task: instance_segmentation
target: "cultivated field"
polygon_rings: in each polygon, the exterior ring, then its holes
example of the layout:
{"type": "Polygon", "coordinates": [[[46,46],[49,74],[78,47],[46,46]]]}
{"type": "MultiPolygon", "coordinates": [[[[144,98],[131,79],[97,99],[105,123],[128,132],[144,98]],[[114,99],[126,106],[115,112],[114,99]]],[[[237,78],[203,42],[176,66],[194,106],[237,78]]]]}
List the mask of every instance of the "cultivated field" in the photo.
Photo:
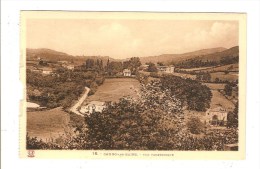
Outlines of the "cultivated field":
{"type": "Polygon", "coordinates": [[[202,83],[211,89],[212,90],[223,90],[224,89],[226,84],[224,83],[202,83]]]}
{"type": "Polygon", "coordinates": [[[213,73],[210,73],[211,77],[212,82],[213,81],[217,78],[218,78],[222,81],[231,81],[229,82],[233,81],[236,81],[238,78],[238,74],[236,73],[231,73],[231,72],[227,74],[226,74],[223,72],[217,72],[213,73]]]}
{"type": "Polygon", "coordinates": [[[235,64],[231,64],[222,66],[218,66],[204,67],[194,68],[186,69],[182,69],[180,70],[188,71],[203,72],[210,72],[214,71],[217,72],[230,71],[234,71],[238,72],[239,68],[238,64],[236,62],[235,64]]]}
{"type": "Polygon", "coordinates": [[[94,95],[89,96],[86,100],[87,102],[94,101],[104,101],[102,102],[110,101],[115,102],[119,100],[121,98],[125,96],[130,96],[134,98],[138,97],[138,92],[140,88],[140,84],[138,81],[138,80],[131,78],[110,78],[106,79],[103,85],[99,86],[97,90],[94,95]]]}
{"type": "Polygon", "coordinates": [[[43,140],[44,141],[46,141],[46,139],[55,138],[59,137],[60,135],[64,134],[64,131],[67,127],[69,123],[70,119],[70,118],[69,114],[65,112],[60,108],[57,108],[49,110],[32,112],[27,112],[27,131],[30,137],[36,137],[43,140]]]}
{"type": "Polygon", "coordinates": [[[219,92],[215,90],[211,90],[212,92],[212,96],[213,94],[210,106],[210,108],[215,109],[213,108],[221,107],[228,110],[229,111],[233,111],[235,106],[234,105],[231,101],[226,98],[219,92]]]}

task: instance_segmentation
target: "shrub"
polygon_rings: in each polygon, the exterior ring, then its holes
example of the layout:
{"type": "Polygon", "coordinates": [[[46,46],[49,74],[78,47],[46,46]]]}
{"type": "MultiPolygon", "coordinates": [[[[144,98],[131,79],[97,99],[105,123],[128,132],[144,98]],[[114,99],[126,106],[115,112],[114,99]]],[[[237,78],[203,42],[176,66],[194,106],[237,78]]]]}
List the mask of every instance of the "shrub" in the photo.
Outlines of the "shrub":
{"type": "Polygon", "coordinates": [[[204,130],[205,125],[202,123],[198,117],[192,117],[192,119],[191,117],[187,123],[187,126],[189,130],[192,134],[199,134],[203,132],[204,130]]]}

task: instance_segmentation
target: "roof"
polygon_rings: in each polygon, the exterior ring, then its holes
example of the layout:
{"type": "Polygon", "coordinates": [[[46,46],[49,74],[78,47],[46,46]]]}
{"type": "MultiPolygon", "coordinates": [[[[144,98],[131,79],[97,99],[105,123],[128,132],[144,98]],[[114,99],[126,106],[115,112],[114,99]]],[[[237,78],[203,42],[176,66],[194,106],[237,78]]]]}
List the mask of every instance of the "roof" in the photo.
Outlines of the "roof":
{"type": "Polygon", "coordinates": [[[26,102],[27,106],[27,108],[37,108],[41,106],[35,103],[30,102],[26,102]]]}
{"type": "Polygon", "coordinates": [[[124,69],[123,72],[125,73],[130,72],[131,74],[131,70],[127,69],[124,69]]]}

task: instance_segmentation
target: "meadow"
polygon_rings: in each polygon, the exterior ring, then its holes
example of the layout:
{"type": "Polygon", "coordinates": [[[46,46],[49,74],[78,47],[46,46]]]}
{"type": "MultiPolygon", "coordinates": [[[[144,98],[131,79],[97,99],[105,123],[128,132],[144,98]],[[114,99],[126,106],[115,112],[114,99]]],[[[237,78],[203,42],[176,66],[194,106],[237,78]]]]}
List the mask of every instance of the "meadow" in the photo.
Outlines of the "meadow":
{"type": "Polygon", "coordinates": [[[86,102],[95,101],[110,102],[108,101],[116,102],[121,98],[125,96],[131,96],[132,98],[136,98],[138,97],[138,93],[140,89],[140,84],[138,80],[131,78],[107,78],[101,86],[100,85],[94,95],[89,96],[86,100],[86,102]]]}

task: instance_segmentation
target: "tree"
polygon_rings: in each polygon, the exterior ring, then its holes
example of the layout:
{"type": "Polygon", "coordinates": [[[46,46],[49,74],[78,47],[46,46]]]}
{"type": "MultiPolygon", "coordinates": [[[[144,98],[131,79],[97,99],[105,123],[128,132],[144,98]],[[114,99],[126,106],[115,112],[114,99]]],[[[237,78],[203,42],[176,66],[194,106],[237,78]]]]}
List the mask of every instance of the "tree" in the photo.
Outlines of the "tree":
{"type": "Polygon", "coordinates": [[[94,65],[94,60],[92,59],[87,59],[86,62],[86,69],[92,69],[93,68],[95,64],[94,65]]]}
{"type": "Polygon", "coordinates": [[[159,66],[163,66],[165,65],[161,62],[157,62],[157,63],[159,66]]]}
{"type": "Polygon", "coordinates": [[[123,68],[126,69],[130,69],[132,73],[132,74],[136,74],[136,70],[137,71],[139,66],[141,66],[141,62],[139,57],[134,57],[130,58],[130,59],[131,60],[123,62],[123,68]]]}
{"type": "Polygon", "coordinates": [[[229,83],[227,83],[224,88],[224,91],[226,95],[231,96],[232,94],[232,85],[229,83]]]}
{"type": "Polygon", "coordinates": [[[235,108],[233,112],[229,112],[227,116],[227,127],[238,127],[238,103],[236,103],[235,108]]]}
{"type": "Polygon", "coordinates": [[[149,62],[151,63],[147,64],[149,65],[147,71],[150,72],[157,72],[157,68],[154,63],[149,62]]]}
{"type": "Polygon", "coordinates": [[[205,126],[200,120],[198,117],[191,117],[187,123],[187,126],[189,130],[192,134],[199,134],[204,131],[205,126]]]}

